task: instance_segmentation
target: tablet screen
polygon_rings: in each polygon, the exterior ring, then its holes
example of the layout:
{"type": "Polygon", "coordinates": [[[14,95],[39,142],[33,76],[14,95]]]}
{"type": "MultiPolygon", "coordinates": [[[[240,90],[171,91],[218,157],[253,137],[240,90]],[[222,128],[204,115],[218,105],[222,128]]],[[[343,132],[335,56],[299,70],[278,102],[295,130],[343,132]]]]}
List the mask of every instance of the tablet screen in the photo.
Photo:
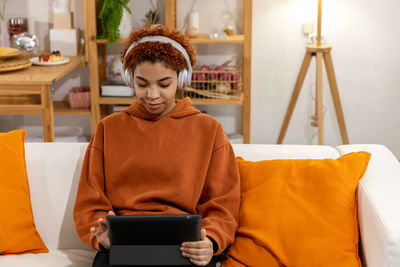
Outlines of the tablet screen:
{"type": "Polygon", "coordinates": [[[186,241],[196,241],[200,240],[201,224],[201,215],[186,214],[188,215],[133,215],[111,216],[107,216],[107,223],[109,231],[110,242],[111,246],[116,245],[179,245],[186,241]]]}

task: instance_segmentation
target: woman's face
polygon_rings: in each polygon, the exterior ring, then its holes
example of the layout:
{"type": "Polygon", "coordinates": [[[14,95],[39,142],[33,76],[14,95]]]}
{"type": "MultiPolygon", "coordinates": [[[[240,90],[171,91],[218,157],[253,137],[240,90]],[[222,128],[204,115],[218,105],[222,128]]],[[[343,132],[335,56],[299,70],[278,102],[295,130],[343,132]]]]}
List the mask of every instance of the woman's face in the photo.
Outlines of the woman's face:
{"type": "Polygon", "coordinates": [[[145,61],[136,66],[134,73],[134,89],[137,97],[141,104],[145,107],[148,112],[161,116],[165,115],[175,107],[175,95],[177,88],[177,71],[167,67],[166,65],[160,62],[153,63],[148,61],[145,61]]]}

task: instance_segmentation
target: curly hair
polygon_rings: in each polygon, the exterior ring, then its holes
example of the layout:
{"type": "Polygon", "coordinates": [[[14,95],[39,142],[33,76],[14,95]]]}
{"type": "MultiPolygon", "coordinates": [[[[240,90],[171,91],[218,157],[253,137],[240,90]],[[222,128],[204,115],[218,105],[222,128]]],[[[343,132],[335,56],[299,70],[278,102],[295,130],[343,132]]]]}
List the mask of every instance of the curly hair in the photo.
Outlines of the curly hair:
{"type": "Polygon", "coordinates": [[[158,35],[167,37],[176,41],[185,49],[190,59],[191,65],[194,66],[196,62],[196,52],[194,46],[190,43],[189,38],[178,30],[172,30],[165,26],[158,24],[148,25],[132,32],[126,44],[126,48],[121,51],[121,60],[124,65],[124,69],[130,69],[133,71],[138,64],[145,61],[155,62],[160,61],[166,63],[171,68],[177,71],[179,71],[187,68],[187,64],[182,53],[173,47],[170,43],[156,42],[146,42],[137,44],[129,53],[125,59],[125,54],[131,44],[146,36],[153,36],[158,35]]]}

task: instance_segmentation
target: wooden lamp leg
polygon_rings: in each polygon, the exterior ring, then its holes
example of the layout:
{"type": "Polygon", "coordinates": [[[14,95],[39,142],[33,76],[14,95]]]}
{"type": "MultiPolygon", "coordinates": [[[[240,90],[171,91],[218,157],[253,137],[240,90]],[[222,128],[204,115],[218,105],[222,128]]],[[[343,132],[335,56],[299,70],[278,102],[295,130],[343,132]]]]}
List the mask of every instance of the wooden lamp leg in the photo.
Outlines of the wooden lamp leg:
{"type": "Polygon", "coordinates": [[[334,105],[341,135],[343,143],[344,144],[349,144],[349,141],[346,128],[342,107],[341,103],[338,89],[335,75],[333,66],[333,62],[329,51],[325,53],[324,54],[324,60],[331,92],[334,105]]]}
{"type": "Polygon", "coordinates": [[[303,61],[301,68],[299,72],[295,86],[287,109],[283,124],[282,125],[277,143],[278,144],[282,144],[284,138],[291,118],[294,109],[301,89],[310,64],[312,58],[312,54],[310,52],[306,52],[303,61]]]}
{"type": "Polygon", "coordinates": [[[318,131],[318,144],[323,146],[324,142],[324,136],[323,129],[324,125],[323,118],[323,78],[322,65],[323,57],[322,52],[317,52],[316,57],[316,111],[316,116],[318,131]]]}
{"type": "Polygon", "coordinates": [[[323,77],[322,62],[324,61],[334,105],[342,138],[343,144],[349,144],[349,141],[345,124],[343,112],[335,76],[333,65],[333,63],[330,52],[331,48],[329,45],[308,45],[307,50],[291,97],[281,129],[277,144],[282,144],[284,138],[303,83],[311,61],[312,57],[316,55],[316,99],[315,114],[311,117],[313,121],[310,125],[318,127],[318,145],[324,145],[324,133],[323,129],[324,125],[323,118],[323,77]]]}

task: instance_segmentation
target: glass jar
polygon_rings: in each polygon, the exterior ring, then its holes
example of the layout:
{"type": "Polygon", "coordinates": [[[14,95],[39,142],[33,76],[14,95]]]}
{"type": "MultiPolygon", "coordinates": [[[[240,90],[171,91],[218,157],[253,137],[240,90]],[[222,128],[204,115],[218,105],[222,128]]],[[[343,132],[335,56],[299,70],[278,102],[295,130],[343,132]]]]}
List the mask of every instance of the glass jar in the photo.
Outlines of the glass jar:
{"type": "Polygon", "coordinates": [[[28,20],[25,18],[10,18],[9,21],[9,30],[10,40],[12,40],[14,35],[17,35],[24,32],[28,32],[29,31],[28,24],[28,20]]]}

